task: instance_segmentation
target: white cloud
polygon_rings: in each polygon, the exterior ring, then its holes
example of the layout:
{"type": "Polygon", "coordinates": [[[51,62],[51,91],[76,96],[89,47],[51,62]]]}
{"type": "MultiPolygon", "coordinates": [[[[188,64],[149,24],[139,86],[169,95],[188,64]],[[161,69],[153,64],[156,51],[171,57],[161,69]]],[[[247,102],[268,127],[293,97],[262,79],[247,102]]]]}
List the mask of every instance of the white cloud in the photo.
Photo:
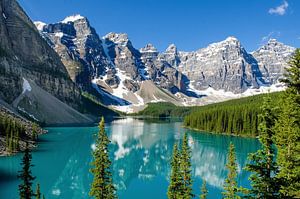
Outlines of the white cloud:
{"type": "Polygon", "coordinates": [[[275,8],[270,8],[269,10],[269,14],[270,14],[284,15],[285,14],[287,9],[289,5],[287,1],[283,1],[283,3],[277,7],[275,8]]]}

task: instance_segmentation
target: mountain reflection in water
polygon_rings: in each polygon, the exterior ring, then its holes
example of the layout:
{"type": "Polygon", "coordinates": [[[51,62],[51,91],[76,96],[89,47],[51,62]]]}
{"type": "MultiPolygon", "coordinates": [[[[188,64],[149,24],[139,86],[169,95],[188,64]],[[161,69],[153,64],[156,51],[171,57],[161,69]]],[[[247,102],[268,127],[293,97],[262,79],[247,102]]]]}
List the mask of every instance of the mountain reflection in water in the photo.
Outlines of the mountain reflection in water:
{"type": "MultiPolygon", "coordinates": [[[[166,193],[168,185],[170,170],[170,163],[174,143],[179,141],[183,136],[184,131],[188,133],[189,143],[192,149],[192,170],[194,182],[194,192],[199,193],[203,178],[207,181],[209,192],[209,198],[221,198],[222,186],[227,174],[225,167],[227,152],[230,141],[234,143],[236,147],[237,159],[239,170],[238,179],[239,185],[249,186],[248,178],[250,174],[241,169],[245,166],[247,159],[247,153],[256,151],[259,146],[258,140],[251,139],[195,132],[181,127],[182,123],[171,121],[147,121],[129,118],[112,121],[106,124],[106,130],[112,142],[110,146],[110,153],[113,163],[112,168],[114,181],[118,190],[118,194],[120,198],[166,198],[166,193]]],[[[49,133],[41,137],[42,141],[36,151],[33,152],[33,172],[41,186],[42,192],[46,194],[46,198],[68,198],[73,199],[88,198],[89,189],[93,176],[89,173],[90,163],[92,159],[91,151],[95,147],[94,140],[98,127],[65,127],[63,128],[49,128],[49,133]]],[[[22,154],[16,156],[0,158],[0,174],[4,172],[10,176],[14,176],[20,168],[19,163],[22,154]]],[[[1,184],[1,189],[0,198],[15,198],[18,194],[17,192],[18,180],[13,179],[1,184]]]]}

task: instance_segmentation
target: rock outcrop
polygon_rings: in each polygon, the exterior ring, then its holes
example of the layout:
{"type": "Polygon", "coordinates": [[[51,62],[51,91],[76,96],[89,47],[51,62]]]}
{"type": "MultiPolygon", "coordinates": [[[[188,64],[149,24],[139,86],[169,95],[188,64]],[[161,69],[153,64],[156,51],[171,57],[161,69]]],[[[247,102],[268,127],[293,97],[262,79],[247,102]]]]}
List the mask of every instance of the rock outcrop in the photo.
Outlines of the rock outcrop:
{"type": "Polygon", "coordinates": [[[265,84],[273,84],[277,82],[281,78],[282,78],[285,71],[285,68],[288,67],[288,62],[295,49],[294,47],[291,47],[279,42],[275,39],[270,39],[267,44],[264,45],[257,50],[252,53],[253,56],[256,60],[258,64],[260,70],[262,74],[263,78],[265,84]]]}
{"type": "Polygon", "coordinates": [[[2,14],[0,18],[0,46],[2,53],[0,60],[1,66],[0,97],[9,102],[12,102],[18,95],[22,93],[22,77],[34,80],[41,87],[61,100],[75,107],[78,106],[77,102],[79,99],[80,95],[79,91],[70,79],[68,73],[56,52],[42,38],[34,25],[19,5],[15,0],[0,0],[0,11],[2,14]]]}
{"type": "Polygon", "coordinates": [[[182,73],[187,75],[192,82],[192,86],[197,90],[203,90],[211,87],[217,90],[222,89],[226,91],[231,91],[235,93],[240,93],[251,87],[258,87],[256,77],[260,76],[259,72],[255,71],[258,67],[254,58],[249,54],[245,50],[237,39],[233,37],[228,37],[227,39],[221,42],[212,44],[195,52],[188,53],[184,52],[180,52],[180,63],[178,68],[182,73]]]}
{"type": "MultiPolygon", "coordinates": [[[[36,27],[20,6],[16,0],[0,0],[0,94],[0,98],[6,102],[13,105],[16,110],[22,110],[22,112],[34,117],[41,122],[53,121],[57,113],[49,115],[43,115],[43,117],[38,117],[41,110],[39,106],[34,109],[34,105],[43,104],[47,106],[41,97],[33,98],[26,98],[26,93],[31,93],[32,96],[38,93],[47,93],[53,100],[49,100],[48,103],[60,102],[55,104],[57,109],[62,110],[60,106],[68,107],[73,110],[73,117],[80,116],[75,120],[66,118],[69,122],[80,123],[92,122],[89,118],[84,117],[78,112],[86,110],[84,102],[86,100],[82,98],[81,92],[77,85],[71,80],[70,75],[73,79],[78,78],[82,84],[89,81],[84,75],[85,71],[82,72],[81,64],[81,60],[77,60],[75,56],[76,52],[73,54],[66,50],[65,45],[61,45],[63,49],[55,48],[49,34],[42,37],[36,27]],[[67,60],[61,59],[62,56],[75,58],[69,59],[72,63],[68,65],[67,60]],[[74,67],[74,70],[69,67],[67,69],[61,60],[65,61],[66,65],[74,67]],[[57,54],[53,48],[60,52],[60,56],[57,54]],[[72,64],[78,62],[78,67],[72,64]],[[25,105],[30,103],[30,106],[25,105]]],[[[88,32],[79,32],[79,29],[75,31],[83,37],[80,39],[86,39],[85,45],[88,43],[101,42],[91,35],[93,31],[92,29],[88,32]]],[[[39,29],[47,28],[52,31],[59,28],[69,31],[70,35],[74,30],[66,21],[66,25],[47,27],[42,23],[37,24],[39,29]]],[[[94,64],[94,59],[97,59],[97,49],[93,49],[87,52],[78,52],[81,56],[85,56],[90,63],[94,64]]],[[[62,43],[67,43],[71,40],[67,35],[62,43]]],[[[100,53],[99,59],[104,56],[100,53]]],[[[48,104],[50,108],[53,104],[48,104]]]]}

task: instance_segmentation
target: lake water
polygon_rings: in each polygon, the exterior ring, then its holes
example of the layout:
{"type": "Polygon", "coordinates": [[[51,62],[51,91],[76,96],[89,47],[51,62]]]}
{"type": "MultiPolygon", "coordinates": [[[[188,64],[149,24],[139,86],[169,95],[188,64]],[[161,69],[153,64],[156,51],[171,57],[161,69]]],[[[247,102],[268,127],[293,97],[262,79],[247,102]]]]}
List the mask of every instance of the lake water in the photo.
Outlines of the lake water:
{"type": "MultiPolygon", "coordinates": [[[[222,186],[227,174],[225,167],[228,147],[231,141],[236,145],[237,160],[239,169],[238,180],[239,185],[249,187],[249,173],[242,170],[247,162],[247,154],[256,151],[259,147],[259,142],[255,139],[235,137],[196,132],[182,128],[180,122],[164,121],[166,122],[147,121],[128,118],[114,121],[105,125],[112,143],[110,147],[111,157],[113,161],[113,178],[118,190],[119,199],[132,199],[136,198],[153,199],[167,198],[166,195],[170,171],[170,160],[172,156],[173,144],[182,138],[184,132],[188,132],[189,141],[192,148],[192,168],[194,183],[194,193],[198,195],[204,178],[207,182],[210,199],[221,198],[222,186]]],[[[97,132],[97,127],[61,127],[57,128],[48,128],[49,133],[41,136],[38,148],[33,151],[33,161],[34,166],[32,170],[37,182],[41,183],[41,190],[45,195],[47,199],[74,199],[89,198],[88,194],[93,175],[89,173],[90,163],[92,159],[91,153],[94,142],[94,136],[97,132]]],[[[17,174],[20,169],[20,161],[22,154],[10,157],[0,157],[0,199],[13,199],[18,198],[18,183],[17,174]]]]}

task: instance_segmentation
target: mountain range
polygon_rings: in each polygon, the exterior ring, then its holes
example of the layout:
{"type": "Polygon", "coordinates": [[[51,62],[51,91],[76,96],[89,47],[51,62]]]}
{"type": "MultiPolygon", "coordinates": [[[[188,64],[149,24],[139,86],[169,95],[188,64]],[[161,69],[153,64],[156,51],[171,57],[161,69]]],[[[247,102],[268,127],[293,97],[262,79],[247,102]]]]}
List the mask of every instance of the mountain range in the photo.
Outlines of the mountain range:
{"type": "Polygon", "coordinates": [[[177,49],[176,45],[172,44],[163,52],[159,52],[151,43],[140,49],[134,47],[127,34],[121,33],[110,33],[102,37],[97,34],[87,18],[80,15],[68,16],[62,21],[51,24],[46,24],[42,22],[34,22],[37,28],[48,43],[59,55],[74,83],[93,94],[103,103],[125,111],[134,111],[144,107],[145,103],[160,101],[170,101],[178,105],[198,105],[256,93],[279,90],[283,89],[278,80],[283,76],[287,63],[295,48],[271,39],[257,50],[251,53],[247,52],[238,39],[231,36],[220,42],[214,43],[206,47],[193,52],[184,52],[177,49]]]}
{"type": "Polygon", "coordinates": [[[42,22],[32,22],[16,0],[0,0],[0,59],[0,104],[14,111],[43,123],[51,124],[62,123],[85,123],[92,122],[98,114],[117,115],[111,108],[126,112],[135,112],[141,110],[150,102],[168,101],[176,105],[187,106],[207,104],[269,91],[275,91],[285,89],[279,82],[284,73],[284,68],[288,66],[287,62],[295,50],[295,47],[288,46],[273,39],[253,52],[247,52],[238,39],[231,36],[220,42],[214,43],[193,52],[186,52],[178,50],[175,44],[170,44],[164,52],[159,52],[151,43],[140,49],[136,49],[126,33],[109,33],[103,37],[99,36],[86,17],[79,15],[70,16],[59,22],[50,24],[46,24],[42,22]]]}

